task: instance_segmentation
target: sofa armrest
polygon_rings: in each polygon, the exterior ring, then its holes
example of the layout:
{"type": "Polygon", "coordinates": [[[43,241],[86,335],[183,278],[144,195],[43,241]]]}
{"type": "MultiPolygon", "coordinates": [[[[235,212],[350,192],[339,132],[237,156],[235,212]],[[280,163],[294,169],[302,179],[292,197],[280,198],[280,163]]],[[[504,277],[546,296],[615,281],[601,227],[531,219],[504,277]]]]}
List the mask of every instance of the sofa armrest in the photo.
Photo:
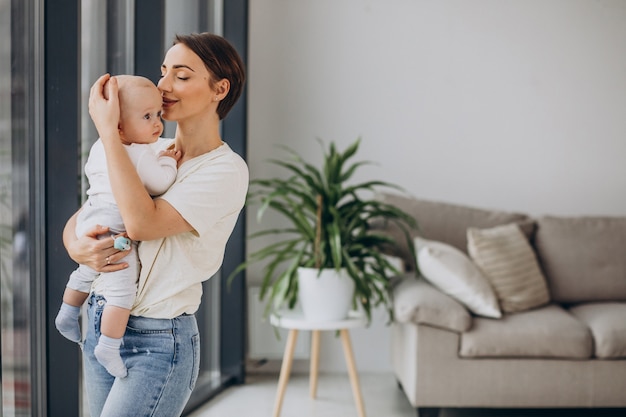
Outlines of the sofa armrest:
{"type": "Polygon", "coordinates": [[[408,274],[396,284],[393,291],[394,301],[394,313],[395,321],[402,323],[409,323],[424,324],[458,332],[466,331],[471,327],[472,317],[466,308],[457,301],[437,289],[423,279],[416,279],[414,275],[408,274]]]}

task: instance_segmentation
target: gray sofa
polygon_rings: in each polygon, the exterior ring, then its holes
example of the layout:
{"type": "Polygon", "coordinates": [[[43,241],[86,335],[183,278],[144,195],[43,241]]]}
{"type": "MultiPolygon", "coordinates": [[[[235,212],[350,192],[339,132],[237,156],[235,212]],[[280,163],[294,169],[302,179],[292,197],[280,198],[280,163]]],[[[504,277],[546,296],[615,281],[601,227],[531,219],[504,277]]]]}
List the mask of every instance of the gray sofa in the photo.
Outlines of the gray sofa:
{"type": "MultiPolygon", "coordinates": [[[[425,277],[417,278],[409,271],[394,288],[395,316],[392,332],[392,361],[397,380],[420,416],[436,416],[441,408],[626,408],[626,217],[530,217],[524,214],[489,210],[385,194],[384,199],[414,215],[420,226],[418,247],[420,268],[425,277]],[[468,251],[470,232],[505,229],[512,224],[521,231],[532,253],[545,288],[537,290],[543,294],[529,304],[499,311],[500,317],[473,299],[472,287],[464,282],[464,268],[474,274],[473,266],[464,261],[462,269],[456,265],[448,275],[455,275],[451,286],[445,273],[448,266],[443,262],[444,273],[428,264],[428,272],[422,268],[423,242],[439,242],[457,249],[474,265],[490,285],[496,297],[496,308],[501,307],[511,294],[512,284],[490,281],[492,272],[468,251]],[[429,274],[441,281],[428,279],[429,274]]],[[[404,246],[393,254],[402,257],[410,270],[415,268],[408,247],[404,246]]],[[[400,231],[391,225],[384,225],[384,231],[402,242],[400,231]]],[[[524,275],[520,280],[523,286],[527,279],[524,275]]]]}

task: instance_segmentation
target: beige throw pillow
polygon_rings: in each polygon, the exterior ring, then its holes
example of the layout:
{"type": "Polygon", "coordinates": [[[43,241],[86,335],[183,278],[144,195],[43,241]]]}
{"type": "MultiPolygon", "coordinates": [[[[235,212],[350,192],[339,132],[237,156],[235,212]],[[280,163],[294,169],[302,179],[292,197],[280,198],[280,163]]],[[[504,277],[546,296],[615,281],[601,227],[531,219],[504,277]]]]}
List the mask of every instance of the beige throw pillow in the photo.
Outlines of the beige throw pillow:
{"type": "Polygon", "coordinates": [[[468,256],[458,249],[443,242],[433,241],[417,237],[415,243],[418,264],[423,277],[442,292],[457,300],[474,314],[490,318],[498,318],[502,316],[495,293],[486,279],[476,265],[470,260],[468,256]]]}
{"type": "Polygon", "coordinates": [[[545,278],[540,269],[534,251],[516,223],[485,229],[469,228],[467,232],[468,242],[468,252],[475,263],[482,271],[493,287],[500,303],[503,312],[511,313],[523,311],[547,304],[550,300],[549,294],[545,278]]]}

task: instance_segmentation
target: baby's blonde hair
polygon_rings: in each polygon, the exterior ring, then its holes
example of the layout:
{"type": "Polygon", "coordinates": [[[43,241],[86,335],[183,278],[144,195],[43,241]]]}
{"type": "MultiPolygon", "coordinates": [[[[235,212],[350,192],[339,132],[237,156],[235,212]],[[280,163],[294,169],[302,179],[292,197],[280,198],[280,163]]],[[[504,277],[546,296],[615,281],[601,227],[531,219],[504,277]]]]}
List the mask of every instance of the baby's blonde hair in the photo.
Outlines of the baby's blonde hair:
{"type": "MultiPolygon", "coordinates": [[[[118,83],[118,95],[120,102],[120,110],[123,111],[125,104],[129,102],[133,94],[137,94],[139,92],[135,89],[142,87],[155,87],[152,81],[142,76],[122,74],[114,76],[118,83]]],[[[105,83],[104,96],[108,100],[108,90],[105,83]]]]}

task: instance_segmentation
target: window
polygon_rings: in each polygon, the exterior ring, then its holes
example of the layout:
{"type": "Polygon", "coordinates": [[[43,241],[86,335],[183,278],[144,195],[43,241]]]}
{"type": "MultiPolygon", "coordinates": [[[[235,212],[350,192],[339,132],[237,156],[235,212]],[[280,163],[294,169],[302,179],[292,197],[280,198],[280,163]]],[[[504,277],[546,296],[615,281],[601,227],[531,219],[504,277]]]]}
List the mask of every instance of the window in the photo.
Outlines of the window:
{"type": "Polygon", "coordinates": [[[40,224],[41,213],[33,199],[41,184],[40,156],[35,146],[35,141],[42,129],[43,115],[41,111],[41,82],[43,74],[39,66],[41,62],[41,33],[35,17],[40,10],[34,3],[0,0],[0,286],[0,304],[2,376],[0,416],[27,416],[39,414],[41,393],[37,366],[42,350],[37,335],[42,325],[41,315],[42,303],[38,303],[36,274],[42,268],[39,259],[42,249],[35,237],[35,232],[40,224]]]}

